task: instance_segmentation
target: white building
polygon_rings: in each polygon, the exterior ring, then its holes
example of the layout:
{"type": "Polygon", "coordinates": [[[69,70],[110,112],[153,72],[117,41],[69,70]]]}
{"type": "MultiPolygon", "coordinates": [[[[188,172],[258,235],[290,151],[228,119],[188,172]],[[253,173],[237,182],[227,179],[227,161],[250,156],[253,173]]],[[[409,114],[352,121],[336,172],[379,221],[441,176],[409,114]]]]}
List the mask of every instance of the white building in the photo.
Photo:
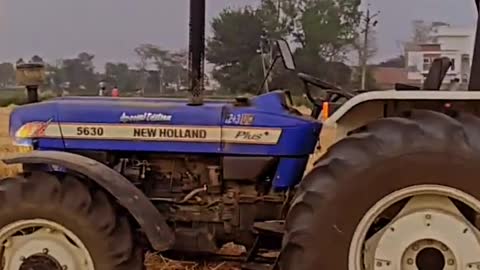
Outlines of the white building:
{"type": "Polygon", "coordinates": [[[421,84],[427,75],[431,64],[435,58],[444,57],[448,57],[452,59],[453,65],[447,74],[444,83],[448,83],[454,79],[458,79],[463,84],[467,84],[471,66],[471,57],[473,52],[475,33],[474,28],[466,28],[446,26],[440,26],[433,30],[432,35],[432,39],[429,43],[411,45],[407,46],[406,51],[408,74],[408,79],[421,84]]]}

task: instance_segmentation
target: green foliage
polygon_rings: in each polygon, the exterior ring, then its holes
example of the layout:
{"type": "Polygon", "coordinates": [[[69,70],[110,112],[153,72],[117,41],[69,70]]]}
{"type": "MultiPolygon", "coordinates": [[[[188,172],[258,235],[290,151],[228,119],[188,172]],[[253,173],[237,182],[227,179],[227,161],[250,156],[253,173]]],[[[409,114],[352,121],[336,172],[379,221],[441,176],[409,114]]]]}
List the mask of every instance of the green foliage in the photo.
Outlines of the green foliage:
{"type": "Polygon", "coordinates": [[[358,9],[360,2],[359,0],[324,0],[320,1],[310,0],[304,2],[304,7],[301,11],[299,22],[302,31],[295,34],[296,39],[303,47],[307,47],[316,52],[324,58],[330,61],[338,59],[343,60],[345,49],[355,41],[356,34],[356,30],[359,24],[361,17],[361,13],[358,9]]]}
{"type": "Polygon", "coordinates": [[[208,41],[207,50],[207,60],[215,65],[213,76],[222,86],[224,90],[231,93],[246,92],[255,93],[258,89],[259,84],[262,80],[263,76],[261,58],[259,52],[258,53],[264,26],[256,11],[250,8],[245,8],[238,10],[225,10],[216,18],[212,21],[213,37],[208,41]]]}
{"type": "Polygon", "coordinates": [[[108,84],[112,86],[116,86],[123,91],[122,93],[134,91],[138,88],[139,84],[140,77],[138,76],[138,72],[134,71],[129,68],[128,64],[124,63],[106,63],[105,68],[105,80],[108,84]]]}
{"type": "MultiPolygon", "coordinates": [[[[2,88],[4,89],[0,89],[0,107],[4,107],[12,105],[23,105],[27,103],[27,97],[26,90],[22,88],[2,88]]],[[[39,99],[41,100],[45,100],[50,99],[56,97],[55,93],[51,91],[41,91],[39,94],[39,99]]]]}
{"type": "Polygon", "coordinates": [[[155,93],[163,94],[178,91],[181,89],[186,87],[188,83],[188,71],[187,67],[188,61],[188,53],[185,51],[180,51],[172,52],[151,44],[143,44],[136,48],[135,51],[140,60],[138,67],[141,72],[140,76],[141,86],[140,88],[145,88],[146,94],[151,95],[155,93]],[[148,67],[152,65],[156,67],[157,72],[147,71],[148,67]]]}
{"type": "Polygon", "coordinates": [[[94,60],[94,55],[82,52],[75,58],[70,59],[66,59],[62,61],[61,71],[64,82],[69,82],[69,89],[83,89],[93,94],[96,93],[97,78],[94,69],[93,58],[94,60]]]}
{"type": "Polygon", "coordinates": [[[263,25],[264,30],[270,38],[282,38],[292,34],[295,28],[295,20],[291,16],[285,15],[290,13],[294,11],[293,7],[288,5],[288,1],[268,0],[262,0],[260,7],[257,11],[257,15],[260,19],[263,25]]]}
{"type": "MultiPolygon", "coordinates": [[[[235,10],[224,10],[212,23],[213,37],[208,43],[207,60],[215,65],[214,78],[219,81],[223,89],[229,92],[253,92],[263,76],[262,66],[262,57],[259,51],[262,34],[272,38],[293,38],[296,44],[295,58],[300,71],[306,72],[336,84],[345,85],[350,84],[351,70],[342,62],[348,49],[353,45],[357,36],[357,30],[361,16],[359,9],[360,1],[356,0],[262,0],[259,9],[248,8],[235,10]]],[[[273,78],[269,85],[270,88],[288,88],[298,93],[302,86],[294,76],[276,67],[273,78]]],[[[267,55],[271,55],[273,47],[263,50],[267,55]]]]}

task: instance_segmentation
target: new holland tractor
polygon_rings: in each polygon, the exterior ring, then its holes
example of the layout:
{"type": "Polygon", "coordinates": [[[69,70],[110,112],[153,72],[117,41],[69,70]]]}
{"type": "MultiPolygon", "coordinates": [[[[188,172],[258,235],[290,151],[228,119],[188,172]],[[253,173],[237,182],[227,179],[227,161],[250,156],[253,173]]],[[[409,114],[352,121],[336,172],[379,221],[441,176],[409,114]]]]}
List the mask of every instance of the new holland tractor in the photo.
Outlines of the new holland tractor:
{"type": "MultiPolygon", "coordinates": [[[[240,97],[232,100],[204,100],[202,96],[205,8],[205,1],[193,0],[191,4],[191,99],[84,97],[63,97],[18,107],[10,115],[10,133],[15,143],[30,151],[3,159],[6,164],[20,164],[23,169],[21,174],[0,181],[0,234],[2,270],[45,270],[142,270],[144,250],[180,254],[217,254],[224,244],[233,242],[246,247],[245,267],[259,269],[266,266],[281,270],[339,270],[480,269],[480,91],[438,91],[445,75],[451,67],[449,59],[442,58],[435,61],[422,88],[399,84],[396,90],[359,93],[340,89],[307,74],[297,74],[305,84],[306,95],[315,107],[310,115],[303,115],[293,108],[289,91],[276,90],[251,98],[240,97]],[[308,160],[318,147],[321,153],[312,170],[305,174],[308,160]],[[323,90],[322,98],[316,98],[312,85],[323,90]],[[272,249],[280,254],[271,260],[272,249]]],[[[26,85],[32,102],[37,99],[35,84],[43,79],[41,65],[26,64],[18,66],[20,84],[26,85]]],[[[480,42],[476,42],[469,90],[480,89],[480,42]]],[[[285,67],[295,73],[294,61],[286,41],[278,41],[277,45],[285,67]]]]}

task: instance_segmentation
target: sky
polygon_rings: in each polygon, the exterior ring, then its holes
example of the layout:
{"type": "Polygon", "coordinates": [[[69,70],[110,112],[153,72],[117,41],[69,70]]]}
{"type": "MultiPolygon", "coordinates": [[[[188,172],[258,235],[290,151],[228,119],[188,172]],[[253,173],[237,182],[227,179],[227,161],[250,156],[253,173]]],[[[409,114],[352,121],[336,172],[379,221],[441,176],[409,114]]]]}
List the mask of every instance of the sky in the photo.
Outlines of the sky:
{"type": "MultiPolygon", "coordinates": [[[[96,65],[101,66],[108,61],[121,61],[132,63],[136,61],[133,49],[141,43],[153,43],[169,49],[179,49],[188,47],[188,0],[0,0],[0,61],[16,61],[19,57],[29,58],[35,53],[50,61],[61,58],[72,57],[83,51],[96,54],[96,65]]],[[[417,19],[444,21],[456,25],[472,26],[476,18],[473,1],[469,0],[368,0],[373,11],[380,11],[377,37],[379,50],[376,61],[397,55],[400,51],[399,43],[411,36],[411,21],[417,19]]],[[[209,21],[225,7],[240,7],[248,4],[254,5],[260,0],[207,0],[209,21]]]]}

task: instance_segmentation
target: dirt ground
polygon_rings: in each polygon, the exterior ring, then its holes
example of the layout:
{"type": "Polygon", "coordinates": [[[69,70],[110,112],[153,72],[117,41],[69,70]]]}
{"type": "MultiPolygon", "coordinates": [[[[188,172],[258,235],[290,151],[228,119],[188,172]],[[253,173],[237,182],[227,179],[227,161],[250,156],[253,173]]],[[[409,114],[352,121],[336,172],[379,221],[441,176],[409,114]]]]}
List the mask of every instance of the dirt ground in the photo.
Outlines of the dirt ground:
{"type": "MultiPolygon", "coordinates": [[[[205,263],[177,261],[171,260],[168,259],[156,254],[146,254],[146,262],[147,270],[239,270],[238,265],[226,263],[205,263]]],[[[11,143],[10,137],[8,133],[9,121],[9,114],[12,108],[0,108],[0,158],[17,152],[17,149],[11,143]]],[[[14,166],[6,166],[0,162],[0,178],[11,176],[18,172],[19,168],[14,166]]],[[[298,108],[304,113],[308,113],[308,108],[298,108]]]]}

